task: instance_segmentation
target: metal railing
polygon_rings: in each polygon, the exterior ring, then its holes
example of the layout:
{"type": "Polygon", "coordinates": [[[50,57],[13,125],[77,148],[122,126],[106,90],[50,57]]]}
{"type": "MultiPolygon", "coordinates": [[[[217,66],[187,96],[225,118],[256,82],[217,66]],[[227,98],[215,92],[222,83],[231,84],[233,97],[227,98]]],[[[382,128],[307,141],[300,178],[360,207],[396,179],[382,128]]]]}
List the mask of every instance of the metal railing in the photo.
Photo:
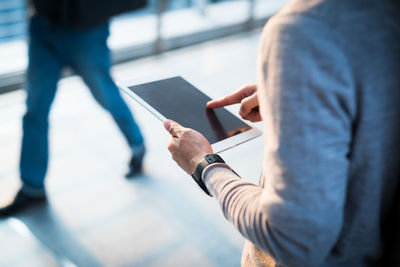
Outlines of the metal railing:
{"type": "MultiPolygon", "coordinates": [[[[163,36],[164,16],[167,11],[171,11],[169,5],[174,0],[150,0],[153,10],[146,11],[155,13],[156,19],[155,39],[147,43],[136,44],[118,49],[112,51],[114,63],[118,63],[142,57],[160,53],[173,49],[206,41],[253,29],[262,26],[268,18],[268,16],[255,18],[255,11],[258,3],[266,0],[247,0],[247,10],[243,10],[246,14],[246,19],[242,21],[228,25],[219,25],[213,28],[177,36],[167,38],[163,36]]],[[[20,38],[24,38],[25,8],[24,0],[1,0],[0,9],[0,17],[14,9],[16,13],[8,20],[4,17],[0,19],[0,24],[4,21],[3,25],[11,25],[3,31],[3,36],[0,29],[0,37],[11,39],[20,38]],[[13,31],[13,27],[19,30],[13,31]]],[[[0,93],[2,93],[23,87],[25,69],[11,73],[0,74],[0,93]]],[[[187,0],[190,5],[198,11],[200,15],[206,17],[209,9],[212,5],[210,0],[187,0]]],[[[222,0],[221,3],[236,2],[244,2],[235,0],[231,1],[222,0]]]]}

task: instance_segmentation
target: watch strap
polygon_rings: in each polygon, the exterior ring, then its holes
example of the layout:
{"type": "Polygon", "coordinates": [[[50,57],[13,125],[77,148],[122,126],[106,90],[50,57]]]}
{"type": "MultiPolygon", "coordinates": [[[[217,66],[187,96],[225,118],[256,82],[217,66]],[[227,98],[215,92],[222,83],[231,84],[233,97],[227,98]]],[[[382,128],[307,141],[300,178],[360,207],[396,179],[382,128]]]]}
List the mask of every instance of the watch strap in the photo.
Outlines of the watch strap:
{"type": "Polygon", "coordinates": [[[197,166],[194,172],[191,176],[203,191],[210,196],[212,196],[211,195],[208,190],[202,179],[202,174],[205,168],[210,165],[214,163],[225,163],[225,162],[219,155],[215,154],[209,154],[204,157],[197,166]]]}

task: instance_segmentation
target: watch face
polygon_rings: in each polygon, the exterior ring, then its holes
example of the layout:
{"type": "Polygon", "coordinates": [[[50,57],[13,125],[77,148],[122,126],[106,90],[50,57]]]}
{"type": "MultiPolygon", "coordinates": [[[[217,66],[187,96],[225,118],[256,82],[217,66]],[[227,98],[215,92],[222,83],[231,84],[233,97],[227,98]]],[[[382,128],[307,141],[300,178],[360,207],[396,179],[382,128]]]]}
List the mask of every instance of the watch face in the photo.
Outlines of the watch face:
{"type": "Polygon", "coordinates": [[[217,162],[225,163],[222,158],[218,155],[214,154],[210,154],[210,155],[205,156],[206,161],[210,164],[217,162]]]}

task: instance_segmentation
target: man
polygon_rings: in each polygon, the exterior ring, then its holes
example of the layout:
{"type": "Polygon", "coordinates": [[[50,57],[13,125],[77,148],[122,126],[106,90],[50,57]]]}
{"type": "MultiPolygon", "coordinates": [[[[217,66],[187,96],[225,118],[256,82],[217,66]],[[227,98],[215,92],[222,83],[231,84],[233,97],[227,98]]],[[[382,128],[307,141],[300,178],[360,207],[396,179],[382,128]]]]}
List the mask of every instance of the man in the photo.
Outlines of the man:
{"type": "Polygon", "coordinates": [[[26,103],[27,109],[23,119],[23,134],[20,164],[20,174],[22,182],[22,187],[10,204],[0,209],[0,216],[9,216],[31,205],[45,200],[44,182],[48,161],[48,116],[56,91],[57,85],[62,69],[67,66],[80,75],[89,88],[97,102],[111,114],[127,141],[132,151],[127,178],[140,173],[145,149],[142,135],[127,106],[121,97],[117,88],[110,75],[111,62],[109,49],[106,44],[109,33],[109,22],[110,17],[119,13],[139,8],[145,5],[145,0],[115,0],[111,1],[85,0],[33,0],[34,11],[29,24],[29,63],[27,73],[27,96],[26,103]]]}
{"type": "Polygon", "coordinates": [[[220,204],[225,215],[247,240],[243,252],[242,265],[247,266],[381,266],[388,263],[388,251],[400,251],[389,247],[393,241],[394,231],[400,226],[394,222],[396,195],[400,193],[400,118],[400,9],[397,1],[329,0],[294,0],[267,23],[263,33],[259,55],[257,85],[247,86],[229,96],[208,103],[208,108],[216,108],[235,103],[241,103],[241,116],[245,119],[256,121],[262,118],[265,123],[265,129],[263,175],[259,186],[243,181],[221,160],[209,164],[202,159],[213,152],[209,142],[199,133],[168,120],[163,124],[171,135],[168,147],[174,160],[189,174],[202,170],[201,179],[210,193],[220,204]]]}

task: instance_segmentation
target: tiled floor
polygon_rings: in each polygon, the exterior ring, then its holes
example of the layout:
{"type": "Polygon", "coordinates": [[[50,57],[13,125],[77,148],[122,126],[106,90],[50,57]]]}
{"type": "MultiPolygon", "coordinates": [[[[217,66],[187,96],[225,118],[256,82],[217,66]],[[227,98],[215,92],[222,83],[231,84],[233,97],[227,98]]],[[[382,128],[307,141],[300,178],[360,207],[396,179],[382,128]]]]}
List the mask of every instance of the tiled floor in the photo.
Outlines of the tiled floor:
{"type": "MultiPolygon", "coordinates": [[[[96,104],[79,77],[71,77],[61,81],[50,119],[51,160],[46,183],[49,199],[48,206],[32,209],[14,219],[0,220],[0,266],[239,266],[243,239],[230,223],[225,220],[216,201],[202,193],[193,182],[171,159],[166,147],[168,136],[160,122],[144,109],[125,97],[145,135],[148,152],[145,162],[145,174],[133,180],[123,178],[130,152],[111,117],[96,104]]],[[[180,74],[213,98],[221,96],[256,78],[256,58],[260,31],[245,34],[190,47],[116,66],[113,71],[116,80],[125,80],[144,76],[161,77],[180,74]]],[[[13,196],[19,185],[18,176],[18,162],[21,134],[21,120],[24,110],[24,92],[20,90],[0,96],[0,202],[4,203],[13,196]]],[[[261,171],[263,138],[261,137],[221,153],[225,160],[245,179],[257,183],[261,171]]],[[[234,112],[238,111],[238,106],[229,108],[234,112]]],[[[258,128],[262,129],[262,124],[256,124],[258,128]]]]}

